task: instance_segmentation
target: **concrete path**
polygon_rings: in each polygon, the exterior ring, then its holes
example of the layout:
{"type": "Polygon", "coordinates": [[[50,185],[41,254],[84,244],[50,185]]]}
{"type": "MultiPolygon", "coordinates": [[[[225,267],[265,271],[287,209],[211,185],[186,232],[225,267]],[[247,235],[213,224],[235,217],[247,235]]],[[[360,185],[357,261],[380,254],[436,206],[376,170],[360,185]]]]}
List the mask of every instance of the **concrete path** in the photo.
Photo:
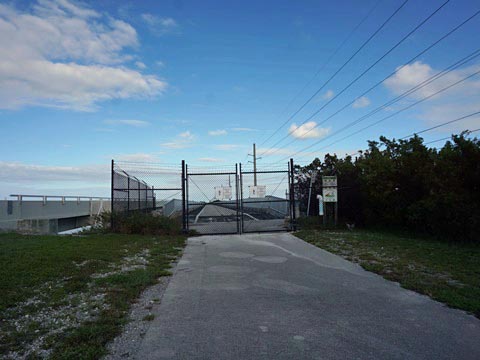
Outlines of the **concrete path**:
{"type": "Polygon", "coordinates": [[[167,289],[154,321],[144,337],[137,359],[480,359],[480,320],[461,311],[451,309],[426,297],[407,290],[336,256],[308,244],[287,233],[259,235],[206,236],[189,239],[184,255],[167,289]]]}

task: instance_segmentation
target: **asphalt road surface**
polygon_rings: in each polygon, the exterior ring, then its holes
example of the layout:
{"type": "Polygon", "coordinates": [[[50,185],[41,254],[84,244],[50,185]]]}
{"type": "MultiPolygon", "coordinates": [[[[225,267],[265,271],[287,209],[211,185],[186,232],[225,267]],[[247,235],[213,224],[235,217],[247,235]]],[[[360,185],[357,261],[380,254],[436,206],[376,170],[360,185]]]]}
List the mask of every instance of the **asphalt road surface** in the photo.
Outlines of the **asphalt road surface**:
{"type": "Polygon", "coordinates": [[[287,233],[220,236],[206,236],[189,239],[185,252],[167,289],[153,321],[143,340],[137,359],[480,359],[480,321],[462,311],[449,308],[426,297],[405,289],[334,255],[317,248],[287,233]]]}

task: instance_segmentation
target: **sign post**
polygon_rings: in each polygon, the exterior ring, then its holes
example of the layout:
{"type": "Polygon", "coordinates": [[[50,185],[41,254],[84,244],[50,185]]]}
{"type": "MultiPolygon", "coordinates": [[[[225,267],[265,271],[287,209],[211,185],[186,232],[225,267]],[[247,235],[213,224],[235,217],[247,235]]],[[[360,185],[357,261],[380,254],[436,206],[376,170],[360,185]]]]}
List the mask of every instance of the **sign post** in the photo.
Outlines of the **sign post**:
{"type": "Polygon", "coordinates": [[[319,202],[319,216],[323,216],[324,214],[324,210],[323,199],[322,195],[317,195],[317,198],[319,202]]]}
{"type": "MultiPolygon", "coordinates": [[[[337,225],[338,207],[337,208],[338,201],[337,180],[337,176],[322,176],[322,186],[323,202],[325,202],[325,206],[327,206],[327,203],[334,203],[334,224],[337,225]]],[[[327,209],[325,209],[324,224],[326,224],[327,209]]]]}

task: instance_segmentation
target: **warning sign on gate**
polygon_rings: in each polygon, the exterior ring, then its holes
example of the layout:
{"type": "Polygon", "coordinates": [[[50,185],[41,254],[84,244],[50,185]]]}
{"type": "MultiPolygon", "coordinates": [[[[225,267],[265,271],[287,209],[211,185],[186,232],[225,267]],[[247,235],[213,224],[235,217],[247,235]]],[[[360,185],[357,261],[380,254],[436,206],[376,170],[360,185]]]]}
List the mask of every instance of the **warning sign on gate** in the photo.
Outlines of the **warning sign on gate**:
{"type": "Polygon", "coordinates": [[[215,187],[215,199],[218,200],[231,200],[232,198],[232,188],[229,186],[222,186],[218,187],[215,187]]]}
{"type": "Polygon", "coordinates": [[[264,185],[259,185],[255,186],[249,186],[249,197],[252,198],[264,198],[266,195],[266,186],[264,185]]]}

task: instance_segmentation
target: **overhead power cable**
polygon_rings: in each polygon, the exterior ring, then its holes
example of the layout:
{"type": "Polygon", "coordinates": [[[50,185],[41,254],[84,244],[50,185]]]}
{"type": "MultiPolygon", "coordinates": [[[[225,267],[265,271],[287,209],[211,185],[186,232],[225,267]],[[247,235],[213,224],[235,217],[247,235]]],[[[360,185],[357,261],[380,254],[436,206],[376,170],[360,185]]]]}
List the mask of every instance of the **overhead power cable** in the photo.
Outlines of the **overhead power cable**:
{"type": "Polygon", "coordinates": [[[480,49],[476,50],[458,61],[413,87],[394,98],[388,101],[375,109],[355,120],[347,124],[332,134],[306,147],[295,153],[296,154],[305,150],[307,150],[331,137],[336,135],[341,132],[357,124],[374,115],[380,111],[390,106],[404,98],[409,95],[427,86],[436,80],[444,76],[463,65],[479,56],[480,56],[480,49]]]}
{"type": "MultiPolygon", "coordinates": [[[[279,116],[283,116],[283,115],[290,107],[294,102],[305,90],[313,81],[325,68],[336,55],[344,46],[347,42],[366,20],[370,17],[374,10],[375,10],[382,0],[378,0],[370,10],[363,18],[350,32],[347,36],[334,51],[323,64],[316,72],[313,76],[302,88],[288,103],[279,116]]],[[[260,145],[261,146],[267,142],[281,130],[291,119],[287,119],[284,123],[273,132],[268,138],[263,141],[260,145]]]]}
{"type": "MultiPolygon", "coordinates": [[[[442,123],[432,127],[418,131],[406,136],[399,138],[399,140],[403,140],[411,137],[417,135],[436,129],[453,123],[456,122],[469,118],[476,115],[480,115],[480,111],[476,111],[478,112],[471,113],[467,115],[451,120],[442,123]]],[[[352,156],[362,151],[361,149],[350,154],[348,154],[348,156],[352,156]]]]}
{"type": "MultiPolygon", "coordinates": [[[[360,95],[355,98],[338,110],[331,115],[308,130],[304,135],[306,135],[346,109],[352,105],[358,100],[385,82],[386,80],[394,75],[408,65],[412,63],[428,51],[437,45],[442,41],[458,30],[474,18],[480,14],[480,9],[472,15],[434,42],[401,66],[395,69],[394,71],[372,86],[360,95]]],[[[298,140],[294,139],[283,146],[287,146],[298,140]]],[[[273,155],[276,151],[271,151],[268,155],[273,155]]],[[[282,140],[286,138],[284,137],[282,140]]]]}
{"type": "Polygon", "coordinates": [[[285,135],[280,141],[281,141],[297,131],[304,124],[322,111],[327,106],[341,95],[360,79],[366,74],[381,61],[386,57],[399,46],[419,29],[435,15],[445,6],[451,1],[447,0],[428,16],[403,37],[393,46],[385,53],[368,67],[339,92],[334,96],[330,99],[316,111],[306,119],[290,134],[285,135]]]}
{"type": "MultiPolygon", "coordinates": [[[[300,108],[295,111],[288,119],[284,124],[288,123],[291,120],[311,101],[325,88],[325,86],[329,84],[331,80],[333,80],[339,72],[343,70],[358,53],[379,33],[398,12],[411,0],[405,0],[374,32],[346,61],[333,73],[311,97],[300,106],[300,108]]],[[[264,154],[260,154],[261,157],[264,154]]]]}
{"type": "MultiPolygon", "coordinates": [[[[453,137],[451,136],[447,137],[446,137],[439,139],[435,140],[424,143],[424,145],[426,145],[440,141],[445,140],[451,139],[453,137]]],[[[468,135],[470,135],[472,133],[479,131],[480,131],[480,128],[477,129],[469,131],[471,130],[468,130],[464,132],[468,135]]]]}
{"type": "MultiPolygon", "coordinates": [[[[359,133],[367,129],[391,118],[419,104],[424,102],[441,93],[453,87],[458,85],[479,74],[480,70],[475,72],[447,86],[437,91],[432,94],[425,97],[383,118],[340,139],[326,146],[316,150],[319,151],[329,147],[335,144],[359,133]]],[[[290,155],[287,159],[298,154],[299,153],[309,149],[320,142],[319,141],[290,155]]],[[[336,132],[330,136],[335,136],[338,132],[336,132]]],[[[284,161],[285,159],[279,160],[284,161]]]]}
{"type": "Polygon", "coordinates": [[[480,110],[476,112],[472,113],[459,118],[454,119],[426,129],[414,133],[403,137],[399,139],[402,140],[403,140],[412,136],[421,134],[438,128],[443,126],[448,125],[452,123],[460,121],[473,116],[478,115],[480,114],[480,110]]]}

